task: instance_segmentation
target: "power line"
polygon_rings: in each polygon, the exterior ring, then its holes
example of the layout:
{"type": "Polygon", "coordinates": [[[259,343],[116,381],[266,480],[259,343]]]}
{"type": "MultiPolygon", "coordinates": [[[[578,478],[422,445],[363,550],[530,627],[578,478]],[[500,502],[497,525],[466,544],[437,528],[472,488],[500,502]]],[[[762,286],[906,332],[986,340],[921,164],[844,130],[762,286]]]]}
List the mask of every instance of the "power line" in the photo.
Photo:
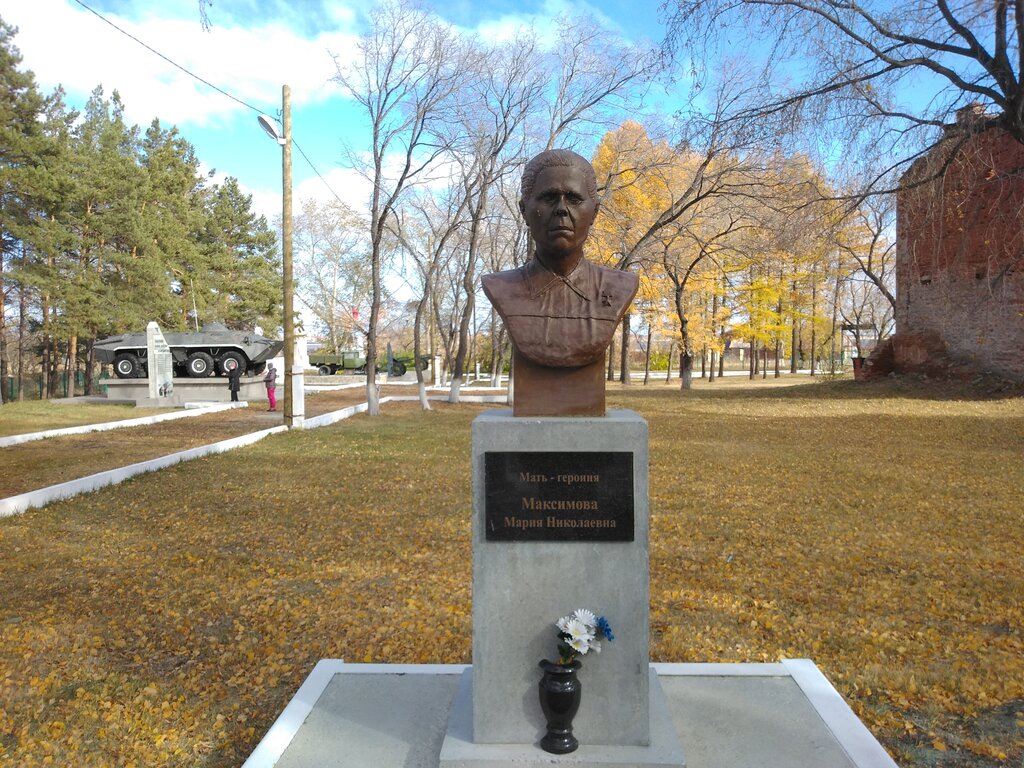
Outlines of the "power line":
{"type": "Polygon", "coordinates": [[[297,142],[296,143],[293,138],[292,143],[327,188],[338,202],[342,205],[347,205],[333,189],[328,183],[326,179],[321,175],[319,171],[313,164],[297,142]]]}
{"type": "MultiPolygon", "coordinates": [[[[264,114],[262,110],[244,101],[184,67],[117,25],[80,0],[75,0],[76,3],[116,30],[129,38],[166,62],[193,78],[239,104],[259,114],[264,114]]],[[[292,143],[302,156],[310,167],[339,203],[344,204],[339,195],[336,193],[299,145],[293,138],[292,143]]]]}
{"type": "Polygon", "coordinates": [[[192,72],[183,66],[177,63],[133,35],[112,22],[80,0],[75,0],[76,3],[116,30],[120,32],[176,68],[236,102],[258,113],[262,111],[192,72]]]}

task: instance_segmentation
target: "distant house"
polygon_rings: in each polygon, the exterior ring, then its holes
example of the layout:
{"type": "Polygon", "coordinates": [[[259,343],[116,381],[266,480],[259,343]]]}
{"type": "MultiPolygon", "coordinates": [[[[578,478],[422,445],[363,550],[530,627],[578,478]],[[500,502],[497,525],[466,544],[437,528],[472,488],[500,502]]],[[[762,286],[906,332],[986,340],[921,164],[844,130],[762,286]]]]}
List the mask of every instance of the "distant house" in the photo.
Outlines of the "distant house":
{"type": "Polygon", "coordinates": [[[986,119],[978,106],[959,110],[956,124],[947,127],[945,137],[927,155],[915,162],[904,176],[897,198],[897,278],[896,335],[889,344],[890,364],[895,370],[942,367],[994,372],[1011,379],[1024,379],[1024,147],[1002,128],[990,127],[980,132],[972,131],[972,122],[986,119]]]}

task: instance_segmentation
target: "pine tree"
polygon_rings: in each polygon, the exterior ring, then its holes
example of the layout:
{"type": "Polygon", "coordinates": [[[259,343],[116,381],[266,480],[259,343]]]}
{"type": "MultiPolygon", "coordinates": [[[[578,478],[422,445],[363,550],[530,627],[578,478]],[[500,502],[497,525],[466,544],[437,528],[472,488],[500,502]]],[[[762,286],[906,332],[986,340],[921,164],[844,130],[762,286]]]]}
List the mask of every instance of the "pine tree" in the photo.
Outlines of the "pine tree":
{"type": "Polygon", "coordinates": [[[16,287],[10,275],[22,242],[30,233],[32,220],[34,170],[39,160],[45,141],[38,118],[43,109],[44,101],[38,90],[32,72],[18,70],[22,57],[12,41],[16,30],[0,20],[0,405],[7,399],[10,370],[6,322],[8,301],[16,287]]]}

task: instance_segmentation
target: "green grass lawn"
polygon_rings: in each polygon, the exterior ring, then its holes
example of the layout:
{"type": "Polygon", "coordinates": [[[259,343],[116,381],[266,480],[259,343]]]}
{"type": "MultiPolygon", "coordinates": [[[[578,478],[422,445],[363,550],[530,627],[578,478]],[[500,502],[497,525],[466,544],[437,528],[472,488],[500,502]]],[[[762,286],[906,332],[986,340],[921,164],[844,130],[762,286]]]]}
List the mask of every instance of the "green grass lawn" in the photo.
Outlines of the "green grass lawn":
{"type": "MultiPolygon", "coordinates": [[[[319,658],[405,663],[471,661],[469,425],[486,406],[436,406],[427,414],[413,403],[386,405],[381,419],[359,416],[328,428],[277,436],[245,449],[182,465],[0,522],[0,766],[128,765],[237,766],[249,753],[319,658]]],[[[902,766],[1019,766],[1024,749],[1024,503],[1024,399],[970,399],[971,392],[897,382],[769,387],[727,379],[682,395],[670,387],[612,387],[608,404],[637,410],[650,422],[652,659],[666,661],[772,661],[786,656],[813,658],[902,766]]]]}

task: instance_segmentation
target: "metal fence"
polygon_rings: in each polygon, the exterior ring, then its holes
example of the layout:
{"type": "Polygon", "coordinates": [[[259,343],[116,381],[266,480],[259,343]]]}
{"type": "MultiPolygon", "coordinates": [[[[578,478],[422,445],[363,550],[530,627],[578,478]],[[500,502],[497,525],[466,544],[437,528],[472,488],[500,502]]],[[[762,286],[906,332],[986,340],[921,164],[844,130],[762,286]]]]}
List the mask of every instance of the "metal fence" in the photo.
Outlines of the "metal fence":
{"type": "MultiPolygon", "coordinates": [[[[43,379],[42,374],[30,374],[23,377],[23,391],[25,400],[36,400],[43,399],[43,379]]],[[[0,390],[3,394],[3,402],[9,402],[16,400],[18,396],[18,382],[15,376],[7,376],[0,384],[0,390]]],[[[55,396],[61,398],[67,397],[69,389],[69,374],[61,373],[58,377],[55,396]]],[[[92,394],[105,394],[106,388],[104,383],[106,377],[93,377],[92,394]]],[[[77,371],[75,392],[84,393],[86,378],[85,371],[77,371]]]]}

